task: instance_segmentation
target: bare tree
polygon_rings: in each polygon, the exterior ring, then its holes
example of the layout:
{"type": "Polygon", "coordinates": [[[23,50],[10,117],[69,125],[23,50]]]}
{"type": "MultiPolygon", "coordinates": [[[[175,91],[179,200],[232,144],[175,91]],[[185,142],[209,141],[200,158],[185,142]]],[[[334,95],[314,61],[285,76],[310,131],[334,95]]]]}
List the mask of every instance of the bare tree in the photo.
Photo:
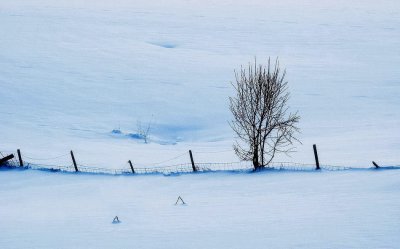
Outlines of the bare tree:
{"type": "Polygon", "coordinates": [[[142,122],[141,121],[137,121],[137,132],[139,136],[143,139],[146,144],[148,143],[149,138],[152,124],[151,121],[146,124],[142,124],[142,122]]]}
{"type": "Polygon", "coordinates": [[[288,106],[289,94],[287,84],[285,77],[286,71],[281,72],[278,59],[276,59],[275,65],[271,66],[269,57],[267,66],[257,65],[256,59],[253,66],[250,62],[247,70],[241,67],[240,72],[235,71],[236,82],[232,84],[236,91],[236,96],[229,98],[230,102],[230,109],[233,115],[233,120],[229,123],[237,136],[238,140],[236,140],[234,147],[235,152],[241,160],[252,161],[255,170],[262,168],[270,164],[277,153],[288,153],[293,151],[295,141],[301,142],[295,136],[299,129],[296,125],[299,121],[300,117],[297,112],[293,113],[288,113],[288,106]]]}

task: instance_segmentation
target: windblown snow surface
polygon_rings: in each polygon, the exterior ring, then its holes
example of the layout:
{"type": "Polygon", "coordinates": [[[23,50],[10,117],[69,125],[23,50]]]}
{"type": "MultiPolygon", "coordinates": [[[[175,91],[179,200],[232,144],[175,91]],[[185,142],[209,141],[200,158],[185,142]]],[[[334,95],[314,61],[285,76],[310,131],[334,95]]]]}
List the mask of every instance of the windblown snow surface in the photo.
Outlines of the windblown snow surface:
{"type": "MultiPolygon", "coordinates": [[[[292,157],[280,156],[276,161],[313,162],[312,144],[318,144],[320,163],[365,168],[370,167],[372,159],[383,165],[398,165],[400,145],[400,5],[399,1],[289,0],[204,1],[64,0],[1,0],[0,5],[0,152],[11,153],[20,147],[25,161],[40,164],[72,165],[68,150],[73,150],[79,164],[107,168],[128,168],[127,160],[132,160],[135,166],[158,166],[189,162],[187,151],[192,149],[196,162],[229,162],[238,161],[232,150],[234,136],[228,124],[230,117],[228,97],[235,94],[229,82],[234,80],[234,70],[255,60],[264,64],[268,57],[279,57],[281,66],[286,68],[291,96],[290,107],[301,115],[301,141],[292,157]],[[146,145],[138,134],[138,123],[151,123],[150,140],[146,145]]],[[[126,176],[82,175],[29,171],[2,171],[0,175],[0,248],[396,248],[400,243],[400,183],[398,170],[355,170],[336,172],[296,172],[268,171],[260,174],[226,173],[168,176],[126,176]],[[173,206],[179,194],[188,202],[188,206],[173,206]],[[116,214],[123,223],[110,224],[116,214]]]]}

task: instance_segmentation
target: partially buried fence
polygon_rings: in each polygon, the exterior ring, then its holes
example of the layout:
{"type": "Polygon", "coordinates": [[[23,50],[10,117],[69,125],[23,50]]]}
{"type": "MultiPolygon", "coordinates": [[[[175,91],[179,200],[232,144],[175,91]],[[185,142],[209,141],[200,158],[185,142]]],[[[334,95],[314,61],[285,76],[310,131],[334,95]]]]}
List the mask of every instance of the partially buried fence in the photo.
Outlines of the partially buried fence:
{"type": "MultiPolygon", "coordinates": [[[[135,167],[129,159],[128,163],[129,167],[117,169],[107,168],[103,168],[78,164],[75,158],[73,151],[69,153],[46,159],[33,158],[26,156],[27,160],[22,159],[21,151],[18,148],[17,153],[0,153],[0,166],[7,168],[11,168],[30,169],[57,172],[78,172],[96,174],[118,175],[147,174],[162,174],[166,175],[199,172],[215,172],[219,171],[244,172],[252,172],[254,168],[251,162],[208,163],[195,163],[192,151],[189,150],[190,163],[176,164],[167,164],[172,160],[187,154],[186,153],[173,158],[153,165],[148,167],[135,167]],[[71,164],[50,164],[33,162],[28,159],[35,161],[42,160],[52,160],[69,156],[71,164]],[[155,166],[163,163],[164,166],[155,166]]],[[[308,164],[289,162],[274,162],[265,167],[266,170],[281,170],[300,171],[327,170],[331,171],[338,170],[361,169],[349,167],[319,164],[316,146],[314,145],[315,164],[308,164]]],[[[374,168],[382,168],[374,162],[373,161],[374,168]]],[[[400,169],[400,167],[388,167],[391,168],[400,169]]]]}

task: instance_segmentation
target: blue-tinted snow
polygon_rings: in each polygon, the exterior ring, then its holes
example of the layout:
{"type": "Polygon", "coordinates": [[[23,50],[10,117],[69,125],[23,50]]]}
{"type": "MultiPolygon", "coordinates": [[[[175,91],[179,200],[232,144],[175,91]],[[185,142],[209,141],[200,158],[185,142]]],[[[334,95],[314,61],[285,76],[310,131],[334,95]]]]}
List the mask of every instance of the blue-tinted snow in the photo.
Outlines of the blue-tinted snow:
{"type": "Polygon", "coordinates": [[[326,172],[293,172],[271,171],[257,174],[239,173],[220,173],[183,175],[176,177],[156,176],[115,176],[51,173],[29,171],[2,171],[0,175],[0,245],[1,249],[18,248],[175,248],[216,248],[220,249],[269,248],[397,248],[400,243],[399,230],[400,205],[399,170],[374,170],[326,172]],[[180,195],[188,205],[174,205],[180,195]],[[111,223],[116,214],[122,222],[117,225],[111,223]]]}
{"type": "MultiPolygon", "coordinates": [[[[124,0],[110,1],[81,1],[18,0],[2,1],[0,15],[0,90],[2,144],[0,150],[14,150],[19,147],[26,153],[44,157],[48,154],[58,155],[74,149],[83,161],[98,164],[120,166],[133,157],[144,163],[151,161],[156,153],[160,160],[170,158],[191,148],[202,147],[201,152],[231,149],[233,137],[229,124],[228,98],[233,92],[229,82],[234,80],[233,71],[257,57],[259,62],[265,61],[268,56],[279,56],[282,66],[287,69],[287,77],[292,95],[291,106],[301,114],[302,142],[293,158],[278,158],[300,162],[313,162],[311,144],[318,144],[321,160],[327,163],[360,166],[369,166],[372,159],[387,164],[398,164],[400,105],[400,72],[397,67],[400,61],[400,9],[398,1],[297,1],[287,0],[274,2],[254,0],[241,2],[216,1],[155,1],[133,2],[124,0]],[[109,136],[109,132],[117,127],[127,133],[135,133],[137,120],[144,122],[154,120],[154,137],[166,143],[145,144],[109,136]],[[101,159],[95,158],[99,153],[107,156],[101,159]]],[[[236,160],[232,152],[210,159],[222,161],[236,160]]]]}
{"type": "MultiPolygon", "coordinates": [[[[315,1],[311,0],[184,1],[78,0],[3,0],[0,4],[0,152],[11,153],[20,147],[24,160],[41,164],[72,165],[69,151],[73,149],[78,165],[130,169],[126,161],[131,160],[136,168],[189,162],[188,150],[192,149],[195,162],[231,162],[237,160],[232,150],[233,135],[229,126],[228,96],[233,94],[229,82],[234,80],[233,70],[255,58],[262,63],[269,56],[278,56],[286,70],[292,97],[290,105],[301,114],[302,143],[292,158],[281,157],[276,160],[313,162],[312,144],[318,144],[320,163],[370,167],[372,159],[382,165],[399,165],[400,133],[400,69],[400,3],[396,0],[315,1]],[[137,133],[137,121],[153,124],[149,144],[128,135],[137,133]]],[[[175,176],[115,176],[53,173],[27,170],[1,170],[0,175],[0,248],[337,248],[395,248],[400,245],[399,170],[377,170],[329,172],[294,172],[270,171],[258,174],[220,173],[175,176]],[[188,206],[174,206],[177,196],[182,196],[188,206]],[[123,221],[117,225],[110,224],[116,215],[123,221]]]]}

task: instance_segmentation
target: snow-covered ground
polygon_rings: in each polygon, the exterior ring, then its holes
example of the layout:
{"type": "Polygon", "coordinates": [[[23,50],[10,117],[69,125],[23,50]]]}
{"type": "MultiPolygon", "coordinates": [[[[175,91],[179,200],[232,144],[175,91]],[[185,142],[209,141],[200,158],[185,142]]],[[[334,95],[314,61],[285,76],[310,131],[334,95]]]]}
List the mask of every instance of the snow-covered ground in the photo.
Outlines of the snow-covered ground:
{"type": "MultiPolygon", "coordinates": [[[[234,136],[229,126],[228,97],[234,94],[230,84],[234,77],[233,70],[255,59],[264,63],[269,56],[280,58],[281,66],[286,68],[292,98],[290,104],[302,117],[300,138],[303,143],[291,158],[279,157],[276,161],[313,162],[312,144],[317,144],[321,164],[370,167],[372,159],[382,165],[399,165],[400,135],[400,2],[396,0],[319,0],[249,0],[243,1],[145,0],[0,0],[0,152],[11,153],[20,147],[24,161],[45,164],[71,165],[69,150],[73,149],[78,164],[99,167],[128,168],[127,160],[132,160],[135,167],[150,167],[189,162],[188,149],[192,150],[196,162],[234,162],[238,160],[232,150],[234,136]],[[152,123],[150,144],[136,139],[137,121],[152,123]]],[[[206,173],[165,176],[160,175],[118,176],[47,172],[28,170],[0,170],[0,248],[322,248],[398,248],[400,244],[400,170],[362,170],[309,172],[269,171],[258,173],[206,173]],[[188,206],[174,206],[177,196],[182,196],[188,206]],[[123,223],[110,224],[117,214],[123,223]]]]}
{"type": "Polygon", "coordinates": [[[269,248],[397,248],[400,243],[400,205],[399,170],[377,170],[325,172],[268,172],[256,174],[210,173],[175,176],[100,176],[29,171],[0,171],[0,248],[166,248],[214,248],[218,249],[269,248]],[[174,205],[179,195],[188,205],[174,205]],[[112,225],[112,220],[117,215],[122,223],[112,225]]]}
{"type": "MultiPolygon", "coordinates": [[[[169,1],[87,0],[5,0],[0,3],[0,109],[1,152],[21,148],[24,155],[35,158],[51,158],[74,150],[80,162],[105,167],[122,167],[129,158],[140,166],[169,159],[192,149],[200,161],[228,162],[237,160],[232,151],[233,135],[229,126],[228,98],[233,92],[229,82],[233,80],[233,70],[257,57],[259,62],[265,61],[268,56],[278,56],[286,69],[292,95],[291,106],[300,113],[303,145],[298,145],[298,152],[291,158],[277,158],[284,161],[313,162],[312,143],[319,145],[321,161],[325,163],[367,167],[373,159],[387,165],[399,164],[400,134],[400,114],[399,110],[400,74],[398,67],[400,60],[400,5],[398,1],[322,1],[300,0],[264,1],[259,0],[241,1],[193,1],[173,0],[169,1]],[[112,130],[119,129],[125,134],[135,133],[138,120],[153,123],[152,135],[153,141],[148,145],[127,136],[111,134],[112,130]],[[196,153],[217,152],[203,157],[196,153]]],[[[187,157],[176,163],[189,161],[187,157]]]]}

